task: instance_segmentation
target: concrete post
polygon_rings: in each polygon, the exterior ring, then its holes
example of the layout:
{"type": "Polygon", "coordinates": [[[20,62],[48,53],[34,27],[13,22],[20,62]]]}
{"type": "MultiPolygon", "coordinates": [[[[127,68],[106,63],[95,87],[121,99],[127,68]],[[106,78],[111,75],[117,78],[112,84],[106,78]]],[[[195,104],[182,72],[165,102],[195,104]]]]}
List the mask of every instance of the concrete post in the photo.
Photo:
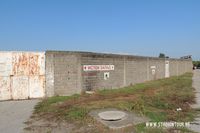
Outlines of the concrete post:
{"type": "Polygon", "coordinates": [[[123,77],[124,81],[123,83],[125,87],[126,85],[126,60],[124,56],[124,79],[123,77]]]}
{"type": "Polygon", "coordinates": [[[149,81],[149,58],[147,58],[147,81],[149,81]]]}

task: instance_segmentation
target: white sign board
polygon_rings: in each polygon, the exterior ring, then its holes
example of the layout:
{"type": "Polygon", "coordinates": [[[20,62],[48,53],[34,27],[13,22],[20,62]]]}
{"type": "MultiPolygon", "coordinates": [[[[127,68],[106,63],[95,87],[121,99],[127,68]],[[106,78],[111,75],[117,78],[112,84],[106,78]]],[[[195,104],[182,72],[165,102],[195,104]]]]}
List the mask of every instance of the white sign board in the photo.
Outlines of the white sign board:
{"type": "Polygon", "coordinates": [[[109,72],[104,72],[104,80],[105,80],[109,79],[110,75],[109,77],[109,72]]]}
{"type": "Polygon", "coordinates": [[[83,70],[86,71],[105,71],[114,70],[114,65],[83,65],[83,70]]]}
{"type": "Polygon", "coordinates": [[[156,71],[155,69],[152,69],[152,75],[155,75],[156,71]]]}
{"type": "Polygon", "coordinates": [[[156,66],[152,66],[149,68],[153,69],[156,69],[156,66]]]}

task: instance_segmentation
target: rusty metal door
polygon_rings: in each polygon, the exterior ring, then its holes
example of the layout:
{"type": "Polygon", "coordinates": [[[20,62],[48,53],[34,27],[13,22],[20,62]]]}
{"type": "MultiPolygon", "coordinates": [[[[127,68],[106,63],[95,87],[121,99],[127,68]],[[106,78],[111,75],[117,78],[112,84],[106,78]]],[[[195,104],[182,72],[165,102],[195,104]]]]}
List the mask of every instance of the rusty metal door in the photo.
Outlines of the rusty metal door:
{"type": "Polygon", "coordinates": [[[11,99],[11,86],[10,88],[11,82],[10,76],[12,72],[11,68],[12,70],[12,54],[10,53],[3,52],[1,53],[0,51],[0,100],[7,100],[11,99]]]}
{"type": "Polygon", "coordinates": [[[29,97],[31,98],[35,98],[44,97],[45,92],[44,87],[45,89],[45,53],[30,53],[29,58],[29,97]]]}
{"type": "Polygon", "coordinates": [[[12,94],[12,99],[28,99],[29,97],[29,93],[28,82],[29,84],[28,80],[28,76],[15,76],[11,77],[11,88],[12,92],[11,96],[12,94]]]}
{"type": "Polygon", "coordinates": [[[0,55],[0,100],[19,99],[38,98],[43,97],[45,92],[44,88],[45,88],[44,84],[45,80],[45,54],[42,52],[1,52],[0,55]]]}

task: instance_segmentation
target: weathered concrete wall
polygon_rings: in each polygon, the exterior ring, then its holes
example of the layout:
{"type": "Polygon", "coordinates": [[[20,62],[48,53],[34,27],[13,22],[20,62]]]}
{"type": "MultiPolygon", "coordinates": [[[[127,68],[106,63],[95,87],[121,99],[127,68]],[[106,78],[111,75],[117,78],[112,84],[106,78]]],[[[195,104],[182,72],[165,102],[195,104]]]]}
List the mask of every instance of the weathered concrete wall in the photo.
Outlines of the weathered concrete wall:
{"type": "Polygon", "coordinates": [[[113,65],[115,66],[114,70],[108,71],[84,71],[82,68],[82,76],[81,74],[82,80],[82,89],[85,90],[90,90],[108,88],[117,88],[126,85],[125,81],[124,80],[124,73],[126,73],[125,68],[126,70],[126,66],[124,64],[124,60],[123,56],[116,56],[114,59],[114,56],[101,54],[97,54],[89,53],[91,54],[82,53],[79,57],[81,62],[81,66],[86,65],[113,65]],[[109,74],[110,78],[108,80],[104,80],[104,72],[109,72],[109,74]]]}
{"type": "Polygon", "coordinates": [[[83,52],[75,52],[53,51],[47,51],[46,54],[46,96],[59,95],[71,95],[83,91],[88,90],[103,89],[107,89],[118,88],[135,84],[151,80],[160,79],[170,76],[180,75],[186,72],[192,72],[192,60],[180,59],[165,59],[149,57],[132,56],[126,55],[106,54],[83,52]],[[90,64],[94,67],[101,67],[104,69],[94,69],[89,70],[90,64]],[[114,67],[107,70],[106,71],[103,67],[109,67],[114,67]],[[169,63],[168,67],[166,65],[167,61],[169,63]],[[168,76],[165,73],[168,72],[168,76]],[[166,71],[167,67],[168,71],[166,71]],[[95,66],[94,65],[99,65],[95,66]]]}
{"type": "Polygon", "coordinates": [[[149,57],[132,56],[128,55],[105,54],[86,52],[76,52],[54,51],[49,51],[45,52],[0,52],[0,100],[19,99],[37,98],[45,96],[64,95],[71,95],[77,93],[81,93],[82,91],[100,89],[109,89],[118,88],[135,84],[151,80],[159,79],[171,76],[180,75],[192,71],[192,60],[180,59],[165,59],[149,57]]]}
{"type": "Polygon", "coordinates": [[[45,75],[46,79],[45,86],[46,87],[45,90],[46,96],[51,97],[49,96],[54,96],[55,92],[54,94],[54,54],[48,52],[46,53],[45,54],[46,58],[45,65],[45,69],[46,71],[45,75]]]}
{"type": "Polygon", "coordinates": [[[179,61],[175,59],[170,59],[169,66],[170,72],[170,76],[178,76],[179,75],[178,72],[178,63],[179,61]]]}
{"type": "Polygon", "coordinates": [[[147,72],[148,63],[146,58],[136,57],[132,58],[134,57],[128,58],[124,57],[125,72],[126,72],[124,76],[126,78],[124,79],[125,83],[124,86],[127,86],[133,84],[142,82],[147,81],[149,77],[147,76],[148,70],[147,72]]]}
{"type": "Polygon", "coordinates": [[[165,59],[157,58],[149,58],[148,62],[149,66],[148,65],[149,69],[149,79],[147,80],[151,80],[160,79],[165,77],[165,59]],[[155,74],[152,73],[153,68],[154,69],[153,67],[155,67],[155,74]]]}
{"type": "Polygon", "coordinates": [[[46,96],[61,95],[70,95],[78,93],[82,92],[81,91],[81,86],[80,73],[81,67],[79,61],[79,60],[76,54],[72,54],[69,52],[46,52],[46,96]]]}

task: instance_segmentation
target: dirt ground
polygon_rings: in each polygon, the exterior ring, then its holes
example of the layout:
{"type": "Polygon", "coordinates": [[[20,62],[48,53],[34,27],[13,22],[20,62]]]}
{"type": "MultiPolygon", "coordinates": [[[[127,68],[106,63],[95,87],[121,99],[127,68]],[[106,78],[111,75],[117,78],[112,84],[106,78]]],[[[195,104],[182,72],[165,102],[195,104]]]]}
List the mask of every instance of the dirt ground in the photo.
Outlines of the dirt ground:
{"type": "Polygon", "coordinates": [[[129,133],[134,133],[134,127],[132,126],[122,129],[114,130],[109,129],[102,124],[92,120],[87,122],[89,123],[88,124],[74,123],[75,122],[71,123],[64,121],[51,120],[53,119],[49,118],[50,119],[49,121],[46,119],[40,119],[38,116],[34,117],[34,116],[31,118],[26,122],[27,126],[24,131],[24,133],[62,133],[120,133],[124,132],[129,133]]]}
{"type": "MultiPolygon", "coordinates": [[[[91,118],[87,114],[87,122],[82,115],[85,116],[85,112],[82,107],[86,107],[92,111],[91,109],[95,109],[104,108],[111,106],[114,108],[119,107],[131,110],[138,111],[144,110],[149,108],[144,108],[148,105],[151,110],[159,113],[158,110],[166,111],[167,116],[160,113],[161,117],[155,113],[150,112],[151,118],[157,120],[158,118],[151,117],[155,115],[158,116],[160,121],[167,119],[174,120],[181,118],[180,115],[177,116],[173,109],[167,109],[176,105],[180,105],[182,109],[186,111],[190,107],[187,103],[187,107],[185,104],[185,100],[189,102],[189,103],[193,103],[194,95],[192,91],[192,82],[191,78],[192,74],[188,74],[179,78],[173,77],[171,79],[154,81],[155,82],[149,82],[145,84],[137,85],[139,89],[133,88],[131,86],[120,92],[122,90],[114,90],[110,92],[108,91],[94,94],[90,96],[86,95],[82,95],[78,97],[69,97],[72,99],[65,100],[64,97],[55,97],[47,99],[42,102],[36,106],[36,112],[32,116],[26,123],[27,126],[24,131],[26,133],[36,133],[40,132],[45,133],[119,133],[132,133],[136,130],[134,126],[131,126],[124,129],[116,130],[110,130],[99,122],[91,118]],[[81,117],[76,121],[72,119],[63,120],[68,117],[71,112],[73,117],[75,120],[77,116],[81,117]],[[183,99],[179,98],[180,94],[182,96],[188,96],[183,99]],[[133,105],[129,103],[125,104],[128,100],[134,103],[133,105]],[[183,89],[182,93],[175,93],[183,89]],[[162,102],[169,104],[163,106],[162,102]],[[73,107],[77,110],[75,111],[69,109],[73,109],[73,107]],[[115,103],[120,101],[120,104],[115,103]],[[159,109],[156,108],[159,106],[159,109]]],[[[185,116],[186,112],[181,112],[181,115],[185,116]]]]}

